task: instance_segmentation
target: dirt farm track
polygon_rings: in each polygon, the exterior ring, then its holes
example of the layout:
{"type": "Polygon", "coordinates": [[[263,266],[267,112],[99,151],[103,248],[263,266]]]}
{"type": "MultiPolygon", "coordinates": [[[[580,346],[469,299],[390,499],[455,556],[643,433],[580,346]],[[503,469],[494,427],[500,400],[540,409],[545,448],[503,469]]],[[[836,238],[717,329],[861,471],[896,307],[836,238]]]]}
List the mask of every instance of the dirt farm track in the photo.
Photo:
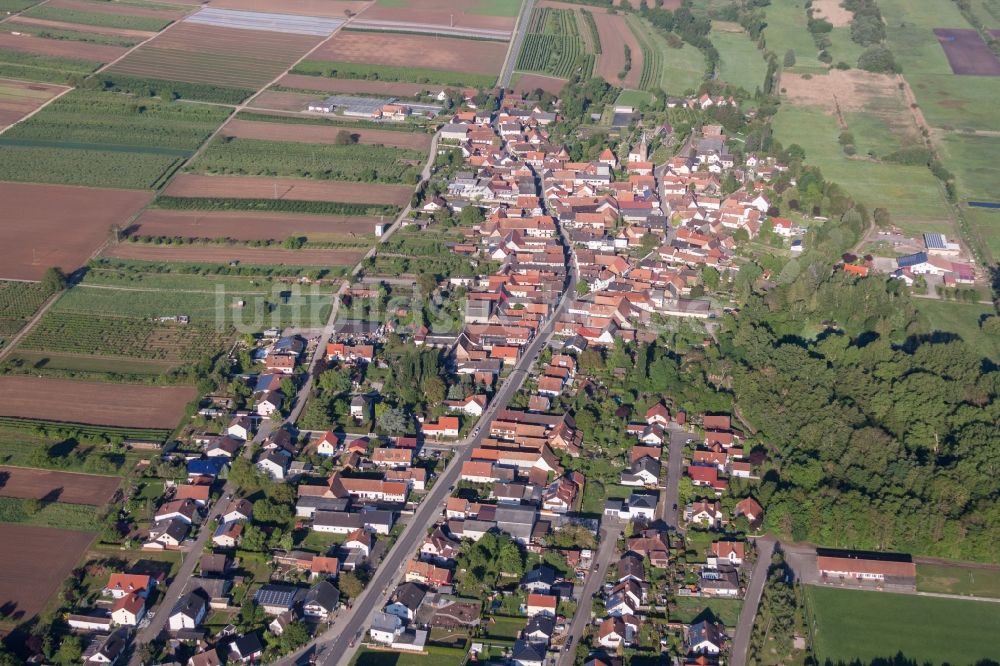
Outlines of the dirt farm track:
{"type": "Polygon", "coordinates": [[[141,428],[175,428],[179,422],[186,406],[198,394],[194,386],[156,386],[115,384],[20,376],[2,376],[0,380],[0,416],[40,419],[73,423],[141,428]]]}
{"type": "Polygon", "coordinates": [[[0,525],[0,542],[3,546],[0,550],[0,606],[10,610],[9,617],[17,621],[27,620],[43,609],[47,601],[56,591],[80,559],[95,537],[93,533],[8,523],[0,525]]]}
{"type": "Polygon", "coordinates": [[[0,466],[0,496],[8,497],[44,499],[48,501],[58,501],[76,504],[102,505],[111,500],[121,481],[119,477],[47,470],[0,466]]]}

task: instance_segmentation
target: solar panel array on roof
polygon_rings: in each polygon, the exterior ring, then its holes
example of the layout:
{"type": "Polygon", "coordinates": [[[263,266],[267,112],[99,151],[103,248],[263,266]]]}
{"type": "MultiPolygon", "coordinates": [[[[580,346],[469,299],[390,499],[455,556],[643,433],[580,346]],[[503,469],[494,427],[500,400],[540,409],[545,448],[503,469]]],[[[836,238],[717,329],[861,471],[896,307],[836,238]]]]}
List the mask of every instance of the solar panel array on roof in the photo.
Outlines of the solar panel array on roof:
{"type": "Polygon", "coordinates": [[[927,249],[935,249],[942,250],[946,249],[946,239],[941,233],[924,233],[923,236],[924,242],[927,249]]]}
{"type": "Polygon", "coordinates": [[[927,262],[927,255],[924,251],[897,258],[897,267],[904,268],[927,262]]]}

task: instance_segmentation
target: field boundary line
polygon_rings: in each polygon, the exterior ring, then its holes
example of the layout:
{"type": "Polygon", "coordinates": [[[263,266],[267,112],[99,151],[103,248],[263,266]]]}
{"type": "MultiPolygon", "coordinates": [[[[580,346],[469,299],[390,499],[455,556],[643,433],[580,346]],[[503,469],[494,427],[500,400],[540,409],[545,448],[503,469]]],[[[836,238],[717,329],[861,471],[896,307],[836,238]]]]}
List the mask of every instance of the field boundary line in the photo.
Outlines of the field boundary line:
{"type": "Polygon", "coordinates": [[[61,474],[74,474],[84,476],[93,476],[113,478],[124,478],[116,474],[102,474],[72,470],[54,469],[23,465],[12,465],[8,463],[3,463],[0,467],[7,467],[12,468],[38,471],[43,472],[49,472],[61,474]]]}
{"type": "Polygon", "coordinates": [[[509,85],[514,72],[514,68],[525,38],[531,15],[534,10],[534,0],[523,0],[520,11],[509,42],[507,54],[504,60],[497,82],[498,87],[506,89],[509,85]]]}
{"type": "MultiPolygon", "coordinates": [[[[94,289],[101,289],[121,291],[129,291],[149,293],[169,292],[172,293],[197,294],[205,294],[212,295],[216,293],[214,290],[196,290],[176,289],[132,287],[128,287],[112,285],[94,284],[80,283],[75,287],[80,287],[94,289]]],[[[269,292],[247,291],[239,291],[238,295],[261,296],[266,296],[269,292]]]]}
{"type": "Polygon", "coordinates": [[[42,6],[48,3],[50,0],[43,0],[40,2],[35,4],[18,11],[10,14],[2,19],[0,19],[0,24],[10,20],[20,16],[22,14],[27,10],[42,6]]]}

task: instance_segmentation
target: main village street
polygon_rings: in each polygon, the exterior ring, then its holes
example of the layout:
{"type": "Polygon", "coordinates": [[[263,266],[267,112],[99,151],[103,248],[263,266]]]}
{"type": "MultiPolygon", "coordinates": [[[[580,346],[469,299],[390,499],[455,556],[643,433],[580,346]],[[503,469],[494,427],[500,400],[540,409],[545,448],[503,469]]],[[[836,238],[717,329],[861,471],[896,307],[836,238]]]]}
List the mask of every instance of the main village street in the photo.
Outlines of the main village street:
{"type": "Polygon", "coordinates": [[[391,593],[404,575],[406,561],[415,554],[428,530],[438,519],[445,501],[459,479],[462,464],[471,458],[471,453],[488,436],[488,429],[483,429],[508,403],[524,381],[538,356],[551,339],[555,325],[575,294],[576,274],[570,270],[567,285],[555,310],[516,364],[480,418],[471,436],[454,447],[455,454],[447,467],[424,498],[390,551],[380,564],[362,594],[349,609],[343,612],[325,633],[299,650],[275,663],[281,666],[288,666],[314,650],[316,662],[329,666],[348,663],[358,647],[359,638],[375,612],[382,608],[391,593]]]}

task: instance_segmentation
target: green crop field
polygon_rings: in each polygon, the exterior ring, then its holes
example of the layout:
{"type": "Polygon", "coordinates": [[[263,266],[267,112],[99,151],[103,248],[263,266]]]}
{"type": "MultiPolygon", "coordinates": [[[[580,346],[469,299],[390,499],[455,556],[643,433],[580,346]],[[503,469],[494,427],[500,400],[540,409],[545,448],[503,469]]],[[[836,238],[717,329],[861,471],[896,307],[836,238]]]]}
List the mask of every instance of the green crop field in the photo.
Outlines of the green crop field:
{"type": "Polygon", "coordinates": [[[926,167],[881,163],[861,158],[850,159],[846,156],[838,142],[840,130],[834,117],[818,107],[795,107],[785,105],[773,119],[774,136],[786,146],[796,143],[804,148],[807,162],[821,168],[826,178],[840,184],[847,192],[870,208],[884,207],[889,210],[894,223],[912,232],[933,231],[950,232],[949,213],[940,184],[926,167]]]}
{"type": "Polygon", "coordinates": [[[518,71],[535,72],[561,78],[568,78],[581,67],[587,75],[593,66],[593,58],[586,53],[576,16],[576,10],[568,9],[538,8],[533,11],[528,23],[528,30],[516,66],[518,71]]]}
{"type": "Polygon", "coordinates": [[[958,562],[946,564],[917,564],[917,590],[938,593],[1000,598],[1000,568],[987,568],[971,565],[964,565],[958,562]]]}
{"type": "Polygon", "coordinates": [[[92,12],[66,8],[61,8],[42,5],[26,10],[22,15],[28,17],[86,25],[148,31],[157,32],[173,22],[169,19],[102,12],[92,12]]]}
{"type": "Polygon", "coordinates": [[[210,174],[284,176],[372,183],[415,183],[425,155],[418,151],[375,145],[319,145],[221,137],[212,142],[191,167],[191,171],[210,174]]]}
{"type": "Polygon", "coordinates": [[[1000,604],[924,597],[871,591],[858,591],[815,586],[806,586],[807,602],[812,616],[814,648],[820,664],[826,660],[850,662],[856,659],[866,661],[878,658],[890,658],[901,652],[908,659],[918,663],[970,665],[981,659],[995,657],[997,653],[997,637],[1000,633],[1000,604]]]}
{"type": "Polygon", "coordinates": [[[7,339],[21,329],[49,296],[51,292],[45,289],[41,283],[30,283],[10,281],[0,281],[0,348],[4,345],[7,339]]]}
{"type": "Polygon", "coordinates": [[[70,41],[74,41],[97,44],[127,47],[133,46],[139,43],[142,39],[111,35],[104,35],[95,33],[64,29],[58,29],[19,22],[15,20],[5,22],[5,28],[26,34],[35,35],[43,38],[70,41]]]}
{"type": "Polygon", "coordinates": [[[975,14],[983,23],[988,29],[1000,29],[1000,0],[971,0],[970,4],[975,14]]]}
{"type": "Polygon", "coordinates": [[[442,86],[489,88],[496,82],[496,77],[491,75],[466,73],[415,67],[409,68],[357,63],[336,62],[305,59],[292,69],[290,73],[332,78],[373,80],[424,83],[442,86]]]}
{"type": "MultiPolygon", "coordinates": [[[[505,17],[517,17],[523,0],[474,0],[464,10],[471,14],[505,17]]],[[[375,4],[382,7],[397,8],[407,8],[415,6],[414,0],[376,0],[375,4]]]]}
{"type": "Polygon", "coordinates": [[[20,181],[141,189],[156,187],[192,153],[229,114],[229,109],[136,98],[115,93],[76,90],[60,98],[29,119],[8,130],[0,140],[6,158],[0,162],[0,179],[20,181]]]}
{"type": "Polygon", "coordinates": [[[639,42],[643,53],[643,67],[641,75],[640,86],[647,90],[660,89],[677,96],[697,89],[704,80],[706,64],[703,54],[694,47],[680,42],[680,48],[671,48],[664,36],[647,21],[635,14],[626,14],[626,20],[639,42]]]}
{"type": "Polygon", "coordinates": [[[21,523],[60,529],[87,531],[98,531],[101,525],[93,506],[58,502],[42,502],[40,506],[34,509],[30,508],[28,500],[9,497],[0,497],[0,522],[21,523]]]}
{"type": "Polygon", "coordinates": [[[1000,210],[968,207],[962,207],[963,216],[971,228],[975,237],[981,239],[981,243],[987,247],[994,258],[1000,257],[1000,210]]]}
{"type": "Polygon", "coordinates": [[[710,35],[711,40],[720,54],[720,78],[730,84],[742,87],[752,93],[759,87],[763,87],[765,77],[767,73],[767,65],[761,52],[747,34],[741,32],[713,31],[710,35]]]}
{"type": "Polygon", "coordinates": [[[80,79],[97,69],[101,64],[100,62],[29,54],[6,49],[0,49],[0,77],[61,84],[80,79]]]}

